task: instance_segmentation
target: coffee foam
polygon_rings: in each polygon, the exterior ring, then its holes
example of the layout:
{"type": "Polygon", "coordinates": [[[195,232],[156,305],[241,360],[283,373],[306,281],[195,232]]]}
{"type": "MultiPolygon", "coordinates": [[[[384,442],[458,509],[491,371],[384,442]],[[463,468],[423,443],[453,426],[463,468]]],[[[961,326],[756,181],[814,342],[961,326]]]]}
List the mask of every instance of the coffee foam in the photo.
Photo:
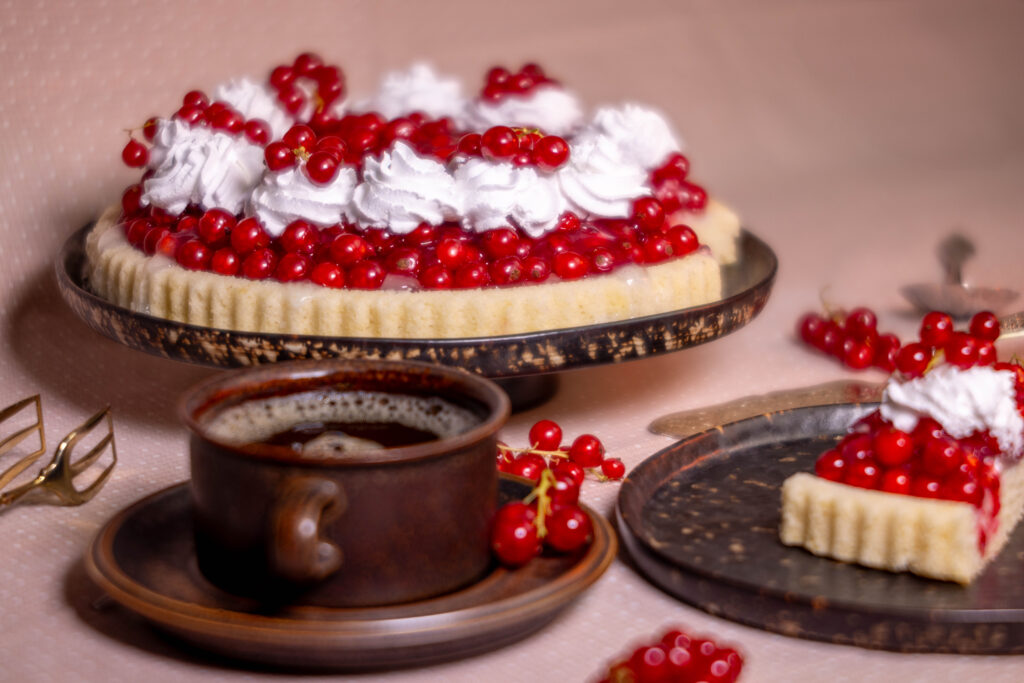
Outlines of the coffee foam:
{"type": "Polygon", "coordinates": [[[480,418],[470,411],[436,397],[423,397],[382,392],[321,390],[247,401],[226,409],[203,421],[207,434],[214,439],[233,444],[244,444],[262,441],[302,423],[316,422],[367,423],[395,423],[435,434],[440,438],[447,438],[466,432],[481,422],[480,418]]]}

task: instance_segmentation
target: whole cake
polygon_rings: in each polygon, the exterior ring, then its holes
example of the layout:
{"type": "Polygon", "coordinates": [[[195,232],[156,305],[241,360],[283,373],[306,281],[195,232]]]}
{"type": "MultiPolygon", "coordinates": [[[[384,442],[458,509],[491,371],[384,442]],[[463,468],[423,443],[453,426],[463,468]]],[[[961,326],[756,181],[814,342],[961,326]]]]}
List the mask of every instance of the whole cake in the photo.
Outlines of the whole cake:
{"type": "Polygon", "coordinates": [[[95,293],[138,312],[197,325],[247,331],[357,337],[424,338],[482,337],[579,326],[660,313],[710,302],[721,296],[720,264],[735,261],[739,220],[689,179],[689,163],[669,125],[656,111],[634,104],[600,108],[587,118],[573,95],[532,63],[513,73],[495,66],[476,97],[463,97],[461,85],[421,64],[386,77],[373,97],[347,102],[342,72],[309,53],[273,70],[265,84],[243,79],[217,87],[211,95],[191,90],[171,118],[150,118],[121,154],[127,165],[144,169],[143,177],[101,216],[87,238],[87,280],[95,293]]]}
{"type": "Polygon", "coordinates": [[[907,345],[897,358],[897,370],[885,388],[880,409],[855,424],[836,447],[819,456],[814,473],[797,473],[784,482],[780,537],[785,544],[801,546],[816,554],[890,571],[907,571],[933,578],[968,584],[1003,547],[1024,509],[1024,365],[997,361],[993,343],[1000,331],[992,313],[981,313],[972,320],[971,332],[952,332],[952,322],[946,314],[932,313],[924,319],[921,342],[907,345]]]}

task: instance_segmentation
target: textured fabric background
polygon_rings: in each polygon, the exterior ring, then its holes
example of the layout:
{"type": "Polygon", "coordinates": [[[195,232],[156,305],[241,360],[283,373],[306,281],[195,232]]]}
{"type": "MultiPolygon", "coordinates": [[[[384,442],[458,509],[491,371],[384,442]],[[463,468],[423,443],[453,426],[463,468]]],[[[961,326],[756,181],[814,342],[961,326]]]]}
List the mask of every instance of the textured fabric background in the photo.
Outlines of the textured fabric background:
{"type": "MultiPolygon", "coordinates": [[[[84,577],[79,559],[91,536],[117,509],[187,476],[186,441],[173,409],[181,390],[211,372],[127,350],[89,331],[61,302],[53,278],[54,255],[69,233],[97,215],[134,177],[119,161],[126,129],[174,108],[183,92],[243,74],[259,76],[306,48],[345,68],[351,94],[366,93],[384,72],[423,57],[474,86],[489,66],[537,60],[591,104],[633,99],[663,108],[686,141],[696,177],[742,213],[746,225],[773,245],[782,263],[774,294],[765,312],[741,332],[699,348],[640,362],[565,373],[558,396],[544,407],[513,417],[502,437],[521,444],[532,421],[552,416],[571,434],[595,432],[630,468],[671,442],[645,429],[660,414],[753,393],[846,377],[837,364],[799,348],[791,333],[798,314],[817,306],[821,289],[838,305],[869,304],[879,312],[882,326],[908,337],[916,328],[896,290],[905,283],[939,278],[933,247],[954,226],[968,231],[980,248],[967,273],[977,283],[1024,287],[1019,264],[1024,241],[1023,4],[1018,2],[804,0],[700,2],[353,2],[105,1],[30,2],[7,0],[0,10],[0,405],[40,391],[51,443],[104,403],[113,406],[121,463],[100,497],[80,508],[23,507],[0,513],[0,680],[238,680],[270,677],[180,650],[125,612],[91,607],[99,592],[84,577]]],[[[593,680],[607,660],[672,622],[739,643],[749,656],[744,681],[1019,681],[1021,658],[900,655],[789,639],[713,618],[665,596],[620,560],[595,586],[542,633],[494,653],[435,667],[373,676],[387,681],[593,680]]],[[[582,499],[610,515],[618,486],[587,482],[582,499]]]]}

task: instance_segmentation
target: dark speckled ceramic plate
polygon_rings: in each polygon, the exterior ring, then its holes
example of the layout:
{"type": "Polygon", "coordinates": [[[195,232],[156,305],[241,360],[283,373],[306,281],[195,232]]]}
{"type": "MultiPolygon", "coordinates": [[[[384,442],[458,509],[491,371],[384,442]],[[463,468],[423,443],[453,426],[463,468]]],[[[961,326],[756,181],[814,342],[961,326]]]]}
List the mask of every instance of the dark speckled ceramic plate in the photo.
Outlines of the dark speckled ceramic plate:
{"type": "Polygon", "coordinates": [[[723,270],[724,298],[713,303],[654,316],[583,327],[477,339],[414,339],[346,338],[252,333],[187,325],[133,312],[94,295],[83,280],[84,239],[88,226],[74,233],[66,242],[55,266],[62,296],[75,313],[93,329],[129,347],[176,360],[223,367],[233,367],[296,359],[351,358],[386,358],[420,360],[461,367],[494,378],[514,378],[592,365],[630,360],[675,351],[716,339],[748,323],[764,307],[776,275],[777,257],[765,243],[747,231],[742,234],[740,262],[723,270]]]}
{"type": "Polygon", "coordinates": [[[700,433],[660,451],[633,470],[622,484],[618,500],[619,536],[641,570],[666,591],[710,613],[785,635],[874,648],[911,652],[1024,653],[1024,527],[1017,529],[1002,552],[969,587],[876,570],[817,557],[799,548],[785,547],[778,539],[781,482],[792,473],[811,470],[817,455],[833,445],[852,421],[878,404],[865,403],[814,407],[771,413],[700,433]]]}

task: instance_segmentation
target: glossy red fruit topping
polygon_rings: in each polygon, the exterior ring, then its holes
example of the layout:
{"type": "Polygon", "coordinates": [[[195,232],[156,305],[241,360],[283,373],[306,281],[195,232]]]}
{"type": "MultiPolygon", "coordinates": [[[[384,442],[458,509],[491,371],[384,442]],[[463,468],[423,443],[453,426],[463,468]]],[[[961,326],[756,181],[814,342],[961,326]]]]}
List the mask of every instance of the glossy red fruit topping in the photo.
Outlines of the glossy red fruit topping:
{"type": "Polygon", "coordinates": [[[212,255],[210,249],[200,239],[189,239],[180,245],[175,256],[176,260],[182,267],[193,270],[206,270],[212,255]]]}
{"type": "Polygon", "coordinates": [[[559,277],[564,280],[569,280],[578,279],[586,275],[589,270],[589,266],[588,262],[584,257],[577,253],[572,251],[566,251],[554,255],[552,271],[559,277]]]}
{"type": "Polygon", "coordinates": [[[318,185],[327,185],[333,181],[337,174],[340,163],[340,157],[334,152],[330,150],[323,150],[312,153],[305,165],[306,174],[312,182],[318,185]]]}
{"type": "Polygon", "coordinates": [[[983,311],[974,315],[971,320],[969,326],[970,334],[981,340],[995,341],[999,336],[1001,331],[999,321],[995,314],[990,311],[983,311]]]}
{"type": "Polygon", "coordinates": [[[242,273],[246,278],[258,280],[270,277],[273,273],[277,262],[277,258],[273,251],[265,247],[257,247],[244,258],[242,266],[242,273]]]}
{"type": "Polygon", "coordinates": [[[937,311],[932,311],[925,315],[921,324],[919,335],[922,344],[933,347],[943,347],[949,340],[954,331],[953,320],[948,314],[937,311]]]}
{"type": "Polygon", "coordinates": [[[570,149],[565,140],[557,136],[544,136],[534,144],[530,157],[532,162],[539,168],[549,172],[557,170],[569,160],[570,149]]]}
{"type": "Polygon", "coordinates": [[[873,449],[877,460],[885,467],[894,467],[904,464],[912,458],[914,451],[914,443],[912,437],[907,433],[890,426],[885,426],[874,434],[873,441],[873,449]]]}
{"type": "Polygon", "coordinates": [[[295,165],[297,161],[292,149],[287,143],[278,141],[268,144],[264,151],[265,160],[269,170],[274,171],[280,171],[295,165]]]}
{"type": "Polygon", "coordinates": [[[953,332],[943,347],[946,361],[962,369],[970,368],[977,363],[979,343],[977,339],[969,334],[961,332],[953,332]]]}
{"type": "Polygon", "coordinates": [[[666,213],[660,202],[656,199],[651,197],[642,197],[634,201],[633,206],[633,218],[637,224],[643,231],[648,233],[661,232],[663,226],[665,221],[666,213]]]}
{"type": "Polygon", "coordinates": [[[316,135],[310,127],[300,124],[296,124],[284,134],[282,140],[291,150],[303,149],[307,151],[313,151],[316,140],[316,135]]]}
{"type": "Polygon", "coordinates": [[[917,377],[922,376],[932,359],[932,354],[929,348],[923,344],[919,343],[911,343],[906,345],[897,352],[895,362],[896,369],[903,374],[909,377],[917,377]]]}
{"type": "Polygon", "coordinates": [[[343,269],[335,263],[327,262],[321,262],[314,267],[310,274],[310,280],[316,284],[330,288],[342,288],[345,284],[345,278],[343,269]]]}
{"type": "Polygon", "coordinates": [[[495,126],[484,132],[481,138],[481,154],[486,158],[497,161],[509,160],[518,153],[518,139],[513,129],[503,126],[495,126]]]}
{"type": "Polygon", "coordinates": [[[815,472],[818,476],[828,480],[838,482],[843,480],[846,469],[846,460],[838,450],[828,450],[817,458],[815,465],[815,472]]]}
{"type": "Polygon", "coordinates": [[[356,263],[348,272],[348,282],[350,286],[359,289],[379,289],[383,283],[385,275],[385,270],[378,262],[366,259],[356,263]]]}
{"type": "Polygon", "coordinates": [[[122,159],[128,167],[139,168],[145,166],[148,161],[148,150],[144,145],[132,138],[128,142],[122,151],[122,159]]]}

